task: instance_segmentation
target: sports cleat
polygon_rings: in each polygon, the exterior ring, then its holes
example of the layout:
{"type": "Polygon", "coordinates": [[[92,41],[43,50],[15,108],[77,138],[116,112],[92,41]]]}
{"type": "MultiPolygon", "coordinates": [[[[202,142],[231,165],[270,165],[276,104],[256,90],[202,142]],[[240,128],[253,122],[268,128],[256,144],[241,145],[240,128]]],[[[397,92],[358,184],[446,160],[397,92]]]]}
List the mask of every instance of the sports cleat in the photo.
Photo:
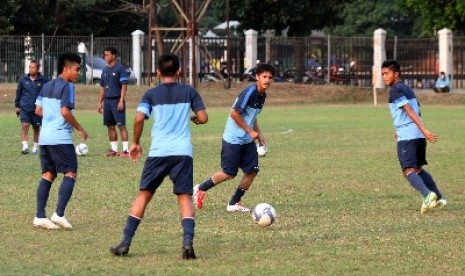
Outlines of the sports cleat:
{"type": "Polygon", "coordinates": [[[201,209],[203,206],[203,202],[206,196],[206,192],[199,189],[199,185],[197,185],[194,187],[193,196],[193,200],[194,204],[197,209],[201,209]]]}
{"type": "Polygon", "coordinates": [[[127,255],[129,251],[130,245],[126,244],[121,242],[120,244],[115,247],[110,247],[110,252],[114,254],[115,255],[119,256],[123,256],[127,255]]]}
{"type": "Polygon", "coordinates": [[[59,226],[58,226],[52,222],[47,218],[39,218],[35,217],[33,221],[33,225],[34,227],[38,227],[49,230],[54,230],[59,229],[59,226]]]}
{"type": "Polygon", "coordinates": [[[443,197],[437,201],[437,206],[441,208],[445,207],[448,203],[446,199],[443,197]]]}
{"type": "Polygon", "coordinates": [[[123,151],[119,156],[122,158],[129,158],[129,155],[128,151],[123,151]]]}
{"type": "Polygon", "coordinates": [[[187,239],[183,241],[182,252],[182,259],[186,260],[195,259],[197,259],[196,258],[193,246],[193,241],[187,239]]]}
{"type": "Polygon", "coordinates": [[[22,154],[28,154],[29,152],[28,148],[23,148],[21,151],[22,154]]]}
{"type": "Polygon", "coordinates": [[[423,201],[421,209],[421,214],[424,214],[428,212],[429,210],[438,206],[437,201],[437,196],[434,192],[430,192],[428,195],[423,198],[423,201]]]}
{"type": "Polygon", "coordinates": [[[51,221],[67,230],[71,230],[72,228],[72,226],[64,216],[62,217],[58,216],[55,211],[51,218],[51,221]]]}
{"type": "Polygon", "coordinates": [[[109,150],[109,151],[105,153],[106,157],[115,157],[119,155],[119,153],[115,151],[111,150],[109,150]]]}
{"type": "Polygon", "coordinates": [[[230,212],[238,211],[241,212],[250,212],[250,209],[244,206],[243,206],[241,202],[239,202],[233,205],[227,205],[227,211],[230,212]]]}

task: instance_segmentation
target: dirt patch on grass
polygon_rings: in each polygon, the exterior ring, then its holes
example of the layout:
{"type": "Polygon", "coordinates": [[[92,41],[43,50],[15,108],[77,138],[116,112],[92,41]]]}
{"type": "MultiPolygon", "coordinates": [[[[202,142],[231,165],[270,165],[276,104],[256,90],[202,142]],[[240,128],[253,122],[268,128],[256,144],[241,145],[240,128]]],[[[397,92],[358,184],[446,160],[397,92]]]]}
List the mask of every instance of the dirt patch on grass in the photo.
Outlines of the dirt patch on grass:
{"type": "MultiPolygon", "coordinates": [[[[311,104],[368,104],[373,103],[373,88],[368,88],[328,85],[312,85],[288,83],[273,83],[267,92],[267,105],[311,104]]],[[[214,107],[231,106],[236,96],[246,87],[253,84],[252,82],[231,82],[231,88],[227,88],[221,83],[209,82],[199,84],[197,89],[208,107],[214,107]]],[[[417,96],[421,103],[426,104],[442,104],[449,105],[465,104],[465,93],[458,92],[442,94],[438,94],[427,90],[422,90],[417,92],[417,96]]],[[[92,110],[97,108],[97,103],[99,95],[99,86],[77,85],[76,103],[78,109],[92,110]]],[[[0,111],[13,111],[16,88],[16,84],[0,84],[0,111]]],[[[135,108],[141,97],[149,87],[129,86],[127,98],[127,102],[128,108],[135,108]]],[[[378,104],[387,104],[388,90],[384,89],[378,89],[377,94],[378,104]]]]}

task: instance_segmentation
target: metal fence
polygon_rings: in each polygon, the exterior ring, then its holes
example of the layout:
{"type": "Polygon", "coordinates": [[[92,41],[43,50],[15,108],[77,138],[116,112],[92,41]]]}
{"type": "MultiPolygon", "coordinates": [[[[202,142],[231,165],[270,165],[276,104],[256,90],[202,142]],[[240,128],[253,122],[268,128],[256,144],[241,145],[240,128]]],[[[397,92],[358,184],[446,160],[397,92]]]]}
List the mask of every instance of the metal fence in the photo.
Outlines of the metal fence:
{"type": "MultiPolygon", "coordinates": [[[[329,36],[297,38],[293,37],[271,37],[259,36],[257,60],[272,63],[278,71],[277,81],[290,81],[314,84],[327,84],[350,85],[365,87],[371,86],[373,58],[373,37],[337,37],[329,36]]],[[[90,56],[101,56],[104,48],[111,45],[118,49],[120,61],[132,67],[132,37],[56,36],[0,36],[0,82],[15,82],[25,73],[25,58],[41,60],[43,74],[48,78],[56,77],[56,61],[58,53],[70,51],[77,52],[79,43],[84,43],[90,56]]],[[[401,63],[403,80],[412,87],[429,89],[433,85],[438,73],[438,38],[420,38],[402,39],[388,38],[386,42],[386,54],[388,59],[396,59],[401,63]]],[[[243,65],[245,50],[245,37],[230,37],[228,47],[226,37],[218,38],[201,38],[198,61],[200,77],[208,74],[219,76],[227,64],[227,48],[230,52],[232,77],[239,80],[247,80],[247,76],[243,75],[245,69],[243,65]]],[[[465,37],[453,37],[453,61],[452,84],[454,88],[465,88],[465,37]]],[[[165,51],[171,51],[174,41],[165,41],[165,51]]],[[[148,76],[145,61],[142,70],[144,77],[148,76]]],[[[189,53],[180,53],[182,60],[189,53]]],[[[156,54],[152,63],[156,64],[156,54]]]]}

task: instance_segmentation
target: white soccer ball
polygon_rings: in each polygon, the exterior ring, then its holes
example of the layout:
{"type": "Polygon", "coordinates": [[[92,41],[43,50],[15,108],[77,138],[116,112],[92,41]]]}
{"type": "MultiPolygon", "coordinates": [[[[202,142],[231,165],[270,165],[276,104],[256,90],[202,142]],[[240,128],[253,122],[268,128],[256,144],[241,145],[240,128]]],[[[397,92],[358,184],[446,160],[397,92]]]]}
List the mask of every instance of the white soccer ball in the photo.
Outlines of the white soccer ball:
{"type": "Polygon", "coordinates": [[[268,150],[266,146],[265,145],[261,146],[257,145],[257,152],[259,156],[264,157],[267,153],[268,150]]]}
{"type": "Polygon", "coordinates": [[[76,154],[79,156],[86,155],[89,151],[88,147],[87,145],[83,143],[79,143],[75,148],[76,154]]]}
{"type": "Polygon", "coordinates": [[[265,227],[269,226],[275,222],[277,216],[274,207],[271,205],[267,203],[261,203],[257,205],[256,206],[252,212],[252,218],[255,222],[257,224],[260,226],[265,227]]]}

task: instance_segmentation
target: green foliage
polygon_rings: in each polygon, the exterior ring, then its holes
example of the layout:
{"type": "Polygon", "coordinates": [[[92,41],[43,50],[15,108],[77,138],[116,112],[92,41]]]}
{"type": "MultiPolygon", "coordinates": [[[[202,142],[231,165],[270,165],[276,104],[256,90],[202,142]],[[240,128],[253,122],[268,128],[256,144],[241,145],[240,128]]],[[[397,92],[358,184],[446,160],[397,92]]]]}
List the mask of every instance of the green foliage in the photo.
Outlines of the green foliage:
{"type": "Polygon", "coordinates": [[[450,29],[459,34],[465,34],[465,0],[453,0],[449,1],[437,0],[426,1],[418,0],[410,0],[402,1],[398,0],[399,5],[407,8],[414,13],[422,18],[422,34],[428,36],[435,35],[436,31],[446,28],[450,29]]]}
{"type": "Polygon", "coordinates": [[[19,7],[16,5],[15,0],[4,0],[0,6],[0,35],[5,35],[10,33],[15,30],[13,29],[15,28],[13,22],[12,23],[13,16],[18,9],[19,7]]]}
{"type": "Polygon", "coordinates": [[[416,24],[420,20],[408,15],[407,11],[389,1],[365,0],[357,0],[350,3],[346,3],[337,14],[336,24],[326,28],[325,31],[332,35],[343,36],[362,36],[371,37],[376,29],[381,28],[387,31],[388,36],[408,37],[416,34],[415,30],[416,24]]]}

